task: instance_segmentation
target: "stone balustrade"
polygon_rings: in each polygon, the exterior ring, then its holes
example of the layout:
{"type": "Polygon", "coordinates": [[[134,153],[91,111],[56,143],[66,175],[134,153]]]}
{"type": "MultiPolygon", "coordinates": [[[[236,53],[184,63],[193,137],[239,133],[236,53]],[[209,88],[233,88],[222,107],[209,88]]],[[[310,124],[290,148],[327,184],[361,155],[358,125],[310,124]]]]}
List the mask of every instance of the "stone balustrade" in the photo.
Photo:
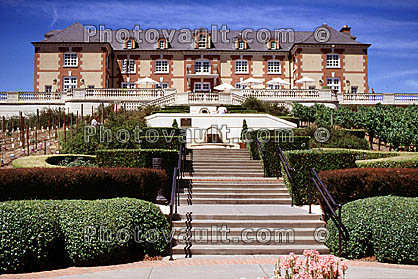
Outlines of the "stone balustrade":
{"type": "Polygon", "coordinates": [[[27,113],[35,113],[36,109],[64,107],[73,112],[82,111],[84,106],[84,113],[88,113],[96,108],[101,104],[115,104],[129,108],[135,108],[146,105],[164,106],[175,105],[200,105],[241,104],[249,97],[254,97],[263,101],[280,103],[289,105],[293,102],[298,102],[307,105],[312,105],[316,103],[322,103],[331,107],[353,104],[360,105],[374,105],[378,103],[390,105],[405,105],[418,104],[418,94],[410,93],[368,93],[346,94],[337,94],[329,90],[307,89],[234,89],[229,92],[215,92],[199,93],[177,92],[173,89],[138,88],[134,89],[110,89],[74,89],[68,92],[0,92],[0,116],[16,115],[20,111],[27,113]]]}

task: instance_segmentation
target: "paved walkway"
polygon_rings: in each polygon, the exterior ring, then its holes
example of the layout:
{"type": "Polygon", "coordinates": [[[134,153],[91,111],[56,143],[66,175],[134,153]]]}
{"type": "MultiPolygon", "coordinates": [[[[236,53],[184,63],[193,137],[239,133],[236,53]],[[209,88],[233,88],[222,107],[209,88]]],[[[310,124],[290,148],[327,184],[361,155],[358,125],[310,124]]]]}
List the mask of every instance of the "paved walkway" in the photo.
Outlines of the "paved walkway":
{"type": "MultiPolygon", "coordinates": [[[[78,268],[74,267],[60,270],[26,274],[4,275],[0,275],[0,278],[20,278],[24,279],[28,278],[71,279],[85,278],[90,279],[155,279],[173,278],[190,279],[194,278],[241,279],[271,278],[277,257],[265,256],[237,256],[223,257],[197,256],[191,259],[186,259],[178,257],[175,261],[169,261],[166,259],[160,261],[142,262],[110,266],[92,267],[87,268],[83,267],[78,268]]],[[[395,265],[376,263],[353,261],[348,261],[349,268],[346,279],[380,279],[384,278],[399,279],[414,279],[418,278],[418,266],[395,265]]]]}

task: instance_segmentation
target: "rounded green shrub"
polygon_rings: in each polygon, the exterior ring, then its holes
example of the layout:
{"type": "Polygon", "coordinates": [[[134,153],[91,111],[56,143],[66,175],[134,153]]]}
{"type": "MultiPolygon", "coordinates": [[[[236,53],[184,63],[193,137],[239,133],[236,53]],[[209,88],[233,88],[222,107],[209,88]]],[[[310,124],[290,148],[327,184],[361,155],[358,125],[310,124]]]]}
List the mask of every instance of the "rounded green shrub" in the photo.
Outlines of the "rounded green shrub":
{"type": "Polygon", "coordinates": [[[0,203],[0,272],[6,273],[35,271],[66,266],[86,266],[93,265],[114,264],[140,260],[147,254],[152,256],[165,254],[169,241],[169,223],[158,207],[149,202],[141,200],[128,198],[118,198],[105,200],[55,200],[13,201],[0,203]]]}
{"type": "MultiPolygon", "coordinates": [[[[358,200],[345,204],[342,209],[342,220],[349,232],[349,240],[343,242],[342,256],[351,259],[356,259],[376,255],[377,260],[381,262],[412,264],[418,264],[418,198],[410,198],[391,196],[384,196],[358,200]]],[[[333,221],[328,221],[327,226],[329,237],[326,243],[332,253],[338,253],[338,231],[333,221]]]]}
{"type": "Polygon", "coordinates": [[[73,264],[77,266],[112,264],[127,262],[141,259],[145,254],[152,255],[160,255],[164,253],[168,243],[169,227],[166,219],[158,208],[151,203],[139,200],[138,199],[119,199],[88,201],[66,202],[66,210],[60,213],[60,226],[65,238],[65,257],[73,264]]]}
{"type": "Polygon", "coordinates": [[[63,238],[59,228],[56,203],[52,201],[13,201],[0,203],[0,273],[7,273],[37,271],[62,264],[62,252],[63,238]]]}

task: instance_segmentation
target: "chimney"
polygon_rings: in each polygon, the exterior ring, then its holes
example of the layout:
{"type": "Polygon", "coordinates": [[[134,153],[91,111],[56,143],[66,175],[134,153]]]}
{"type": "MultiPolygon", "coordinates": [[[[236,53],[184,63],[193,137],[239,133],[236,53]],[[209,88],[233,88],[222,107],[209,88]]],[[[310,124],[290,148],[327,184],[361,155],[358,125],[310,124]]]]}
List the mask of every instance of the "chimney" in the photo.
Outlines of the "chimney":
{"type": "Polygon", "coordinates": [[[351,34],[351,27],[347,25],[344,25],[340,30],[340,32],[344,33],[348,35],[354,40],[357,38],[351,34]]]}

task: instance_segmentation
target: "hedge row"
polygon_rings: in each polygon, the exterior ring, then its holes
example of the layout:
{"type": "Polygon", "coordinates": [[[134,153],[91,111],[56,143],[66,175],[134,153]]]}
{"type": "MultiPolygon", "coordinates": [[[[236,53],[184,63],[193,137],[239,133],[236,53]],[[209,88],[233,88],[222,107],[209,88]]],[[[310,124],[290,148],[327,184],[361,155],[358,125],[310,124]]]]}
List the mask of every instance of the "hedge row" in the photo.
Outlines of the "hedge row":
{"type": "Polygon", "coordinates": [[[303,128],[299,128],[293,129],[294,135],[307,136],[311,136],[310,146],[313,148],[344,148],[365,150],[369,149],[369,144],[365,138],[365,130],[355,129],[352,130],[348,129],[328,129],[330,133],[330,137],[327,141],[323,143],[319,142],[315,139],[315,132],[317,127],[313,126],[311,127],[303,128]]]}
{"type": "Polygon", "coordinates": [[[179,145],[184,141],[184,137],[182,136],[154,136],[150,135],[148,136],[144,136],[140,137],[141,141],[141,149],[168,149],[177,150],[179,149],[179,145]]]}
{"type": "MultiPolygon", "coordinates": [[[[152,139],[159,137],[167,137],[180,136],[183,130],[176,128],[146,127],[140,127],[134,122],[128,121],[123,123],[109,123],[99,127],[83,126],[81,125],[76,129],[67,132],[66,140],[64,140],[63,133],[59,133],[60,148],[61,153],[76,154],[85,154],[94,155],[97,150],[108,149],[133,149],[142,148],[141,141],[144,137],[152,139]]],[[[156,145],[152,145],[150,142],[146,143],[147,147],[145,147],[154,149],[162,147],[168,149],[166,146],[161,146],[161,140],[157,140],[156,145]]],[[[177,149],[177,145],[173,148],[177,149]]]]}
{"type": "Polygon", "coordinates": [[[290,171],[294,184],[289,183],[289,180],[285,172],[282,171],[286,184],[292,196],[293,200],[296,205],[303,205],[315,203],[318,197],[317,192],[311,181],[311,169],[314,168],[318,172],[324,170],[354,168],[355,164],[356,156],[354,152],[342,150],[332,150],[326,151],[313,149],[315,150],[300,150],[286,151],[285,154],[291,167],[295,170],[294,171],[290,171]]]}
{"type": "Polygon", "coordinates": [[[143,199],[154,202],[159,189],[169,184],[167,176],[163,171],[148,169],[120,168],[91,168],[83,167],[81,168],[33,168],[11,169],[0,169],[0,201],[34,199],[56,199],[60,200],[65,199],[99,199],[121,197],[127,197],[143,199]]]}
{"type": "MultiPolygon", "coordinates": [[[[390,196],[384,196],[358,200],[345,204],[342,209],[342,220],[349,232],[349,238],[348,242],[343,242],[342,256],[346,258],[357,259],[376,255],[377,260],[381,262],[412,264],[418,264],[418,198],[410,198],[390,196]]],[[[329,236],[326,243],[332,253],[337,253],[338,249],[338,230],[333,222],[328,222],[327,225],[329,236]]]]}
{"type": "MultiPolygon", "coordinates": [[[[100,150],[96,152],[96,161],[99,167],[118,167],[141,168],[152,168],[152,158],[163,158],[162,166],[166,173],[169,178],[173,177],[172,176],[174,167],[177,165],[178,158],[178,154],[177,150],[155,149],[118,149],[114,150],[100,150]]],[[[165,183],[164,188],[165,196],[168,198],[171,190],[171,183],[165,183]]]]}
{"type": "Polygon", "coordinates": [[[294,182],[294,185],[290,185],[289,180],[284,173],[285,181],[297,205],[304,205],[316,202],[318,197],[317,192],[311,181],[311,169],[313,168],[318,172],[325,170],[356,168],[356,160],[374,159],[379,158],[392,157],[400,154],[399,153],[393,152],[376,152],[365,150],[335,149],[313,149],[311,150],[287,151],[285,153],[290,165],[295,170],[290,172],[294,182]]]}
{"type": "Polygon", "coordinates": [[[397,153],[398,156],[386,158],[380,158],[369,160],[360,160],[356,162],[356,163],[359,168],[418,168],[418,154],[414,153],[410,154],[410,153],[405,154],[401,153],[397,153]]]}
{"type": "Polygon", "coordinates": [[[354,200],[376,196],[391,195],[410,197],[418,197],[418,169],[396,168],[356,168],[352,169],[345,169],[322,171],[318,174],[327,187],[332,196],[340,203],[344,204],[354,200]]]}
{"type": "Polygon", "coordinates": [[[140,260],[146,255],[161,255],[165,253],[169,238],[169,226],[166,219],[158,207],[149,202],[127,198],[119,198],[117,199],[88,201],[84,200],[50,200],[18,201],[4,202],[0,203],[0,226],[2,234],[0,241],[0,273],[29,272],[68,266],[84,266],[123,263],[140,260]]]}
{"type": "MultiPolygon", "coordinates": [[[[257,138],[262,145],[263,149],[276,150],[275,152],[277,153],[276,147],[279,146],[284,150],[300,150],[309,149],[309,137],[305,136],[294,136],[290,130],[270,130],[262,129],[260,130],[249,130],[244,137],[251,155],[252,159],[257,160],[261,159],[258,145],[256,140],[257,138]]],[[[277,169],[276,165],[272,162],[267,164],[272,166],[272,168],[277,169]]],[[[277,172],[276,171],[272,171],[272,175],[277,172]]],[[[278,156],[273,156],[276,158],[278,156]]]]}

